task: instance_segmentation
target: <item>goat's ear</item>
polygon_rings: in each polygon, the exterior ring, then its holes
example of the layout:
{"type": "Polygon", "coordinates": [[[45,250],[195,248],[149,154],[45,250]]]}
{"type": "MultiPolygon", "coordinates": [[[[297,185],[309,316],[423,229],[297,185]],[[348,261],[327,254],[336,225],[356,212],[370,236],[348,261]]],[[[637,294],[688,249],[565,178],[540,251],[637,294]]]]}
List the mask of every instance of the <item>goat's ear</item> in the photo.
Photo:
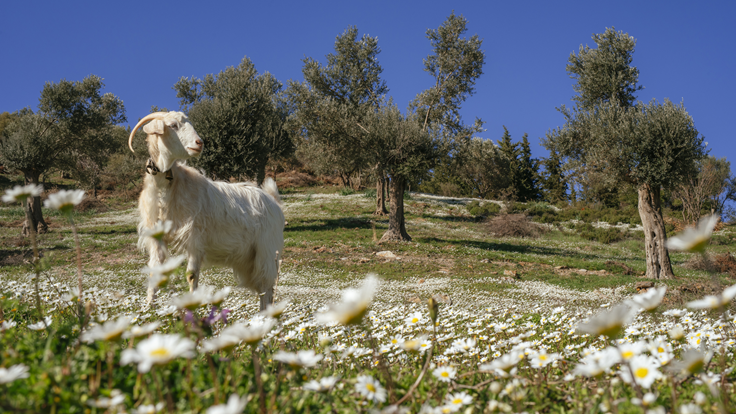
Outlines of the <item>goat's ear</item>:
{"type": "Polygon", "coordinates": [[[164,122],[161,120],[154,120],[144,126],[143,128],[144,132],[150,135],[151,134],[155,134],[162,135],[164,132],[164,122]]]}

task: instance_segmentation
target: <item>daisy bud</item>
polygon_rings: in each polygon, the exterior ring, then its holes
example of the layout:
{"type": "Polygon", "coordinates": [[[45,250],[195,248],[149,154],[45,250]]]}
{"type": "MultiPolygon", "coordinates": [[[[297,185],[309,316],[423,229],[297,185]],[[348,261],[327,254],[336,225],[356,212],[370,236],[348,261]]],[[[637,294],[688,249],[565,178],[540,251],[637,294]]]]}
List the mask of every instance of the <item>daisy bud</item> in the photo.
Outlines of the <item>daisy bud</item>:
{"type": "Polygon", "coordinates": [[[430,297],[427,302],[429,310],[430,317],[434,325],[436,323],[438,315],[438,311],[439,305],[437,301],[432,297],[430,297]]]}
{"type": "Polygon", "coordinates": [[[684,330],[681,326],[677,325],[670,330],[668,331],[669,337],[673,340],[678,340],[678,341],[684,338],[685,334],[684,330]]]}

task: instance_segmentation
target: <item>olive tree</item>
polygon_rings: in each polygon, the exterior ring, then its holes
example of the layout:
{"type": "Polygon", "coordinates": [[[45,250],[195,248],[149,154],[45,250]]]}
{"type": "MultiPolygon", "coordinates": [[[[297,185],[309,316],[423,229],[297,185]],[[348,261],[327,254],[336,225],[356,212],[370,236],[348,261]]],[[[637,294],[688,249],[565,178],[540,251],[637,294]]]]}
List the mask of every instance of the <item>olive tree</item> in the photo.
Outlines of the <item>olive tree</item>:
{"type": "MultiPolygon", "coordinates": [[[[112,126],[126,121],[123,103],[119,98],[110,93],[102,94],[103,85],[102,78],[91,75],[81,81],[72,81],[62,80],[57,83],[46,83],[42,90],[37,113],[28,108],[15,113],[12,121],[5,127],[0,145],[0,163],[10,170],[23,172],[26,184],[39,184],[41,176],[54,168],[75,172],[79,180],[87,168],[92,168],[91,163],[103,163],[102,156],[110,153],[112,126]]],[[[35,197],[32,203],[27,203],[32,221],[24,223],[23,234],[33,231],[45,232],[47,227],[42,214],[40,197],[35,197]]]]}
{"type": "Polygon", "coordinates": [[[511,186],[510,171],[510,160],[503,154],[498,146],[492,140],[475,137],[461,145],[457,154],[458,172],[459,176],[471,191],[472,196],[485,199],[498,196],[511,186]]]}
{"type": "Polygon", "coordinates": [[[366,34],[359,36],[357,27],[351,26],[335,39],[334,52],[326,55],[326,65],[312,58],[305,58],[303,67],[304,83],[291,82],[288,89],[294,107],[293,130],[299,132],[301,146],[308,148],[300,152],[318,155],[310,158],[310,165],[319,172],[339,175],[345,186],[351,185],[351,177],[371,168],[377,177],[377,199],[376,214],[384,214],[384,169],[380,158],[366,152],[359,144],[367,131],[365,117],[378,109],[382,97],[388,92],[388,88],[380,76],[383,70],[378,60],[379,49],[377,37],[371,37],[366,34]]]}
{"type": "Polygon", "coordinates": [[[287,107],[280,93],[282,85],[270,72],[259,74],[251,60],[245,57],[237,67],[229,67],[215,75],[209,74],[203,79],[182,77],[174,86],[182,109],[189,117],[199,133],[206,141],[202,155],[194,163],[216,179],[227,179],[232,176],[254,178],[260,186],[265,178],[266,164],[270,158],[285,156],[293,152],[293,145],[284,124],[288,115],[287,107]]]}
{"type": "Polygon", "coordinates": [[[391,167],[389,191],[391,195],[390,204],[389,227],[380,241],[410,241],[411,237],[406,232],[403,214],[403,197],[409,172],[416,174],[420,168],[427,168],[423,171],[427,173],[439,155],[455,152],[460,142],[470,139],[474,133],[480,131],[482,123],[478,118],[472,126],[465,125],[459,114],[462,102],[474,93],[475,82],[482,73],[485,56],[481,48],[482,40],[476,35],[469,38],[462,37],[467,31],[467,19],[453,13],[436,29],[427,29],[426,36],[432,45],[433,53],[424,59],[425,70],[434,78],[434,85],[421,93],[410,103],[408,112],[400,123],[394,114],[393,129],[402,139],[394,141],[398,145],[394,147],[389,146],[383,147],[391,156],[383,158],[388,162],[394,160],[402,162],[411,162],[410,168],[397,165],[391,167]],[[418,148],[414,151],[403,142],[416,142],[418,148]],[[420,129],[403,124],[407,122],[418,122],[420,129]],[[403,156],[400,151],[410,151],[403,156]],[[421,160],[420,154],[426,158],[421,160]]]}
{"type": "Polygon", "coordinates": [[[613,102],[602,103],[591,111],[580,108],[572,111],[563,110],[567,121],[564,126],[548,133],[544,146],[569,158],[568,162],[584,172],[612,185],[621,182],[632,184],[638,189],[638,208],[644,229],[647,270],[647,277],[661,279],[673,277],[668,251],[665,246],[666,236],[661,207],[661,188],[671,188],[695,173],[695,162],[704,156],[703,139],[695,128],[693,121],[682,104],[676,105],[666,99],[662,104],[654,100],[647,104],[639,103],[631,107],[620,106],[613,102]]]}

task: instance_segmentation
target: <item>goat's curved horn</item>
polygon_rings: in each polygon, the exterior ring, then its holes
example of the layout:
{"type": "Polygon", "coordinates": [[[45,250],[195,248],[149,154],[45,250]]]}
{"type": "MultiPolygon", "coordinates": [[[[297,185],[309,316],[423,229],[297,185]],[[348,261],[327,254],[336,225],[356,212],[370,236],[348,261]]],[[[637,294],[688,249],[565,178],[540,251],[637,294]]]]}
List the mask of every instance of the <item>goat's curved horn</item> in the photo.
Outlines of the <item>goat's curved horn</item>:
{"type": "Polygon", "coordinates": [[[132,142],[136,131],[145,123],[155,119],[162,119],[168,112],[156,112],[147,115],[138,122],[133,129],[130,135],[129,140],[129,147],[133,153],[134,151],[132,146],[132,142]]]}

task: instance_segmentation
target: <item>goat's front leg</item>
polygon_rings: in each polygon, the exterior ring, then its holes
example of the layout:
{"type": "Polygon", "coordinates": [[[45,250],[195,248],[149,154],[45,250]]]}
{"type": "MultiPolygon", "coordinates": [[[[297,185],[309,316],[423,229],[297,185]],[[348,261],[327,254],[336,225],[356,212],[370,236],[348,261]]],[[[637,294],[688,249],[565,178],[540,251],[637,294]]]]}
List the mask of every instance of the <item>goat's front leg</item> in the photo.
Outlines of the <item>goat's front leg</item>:
{"type": "Polygon", "coordinates": [[[203,259],[201,255],[195,254],[189,254],[186,273],[186,277],[190,287],[190,293],[197,289],[198,285],[198,281],[200,270],[201,265],[203,259]]]}
{"type": "Polygon", "coordinates": [[[271,287],[267,288],[265,292],[260,293],[260,309],[261,311],[265,310],[267,306],[273,304],[273,299],[274,289],[272,285],[271,287]]]}
{"type": "MultiPolygon", "coordinates": [[[[164,263],[168,255],[166,245],[160,241],[159,242],[151,244],[149,250],[149,258],[148,267],[151,268],[164,263]]],[[[149,305],[153,305],[157,295],[158,287],[152,283],[151,278],[154,274],[149,274],[147,292],[147,301],[149,305]]]]}

